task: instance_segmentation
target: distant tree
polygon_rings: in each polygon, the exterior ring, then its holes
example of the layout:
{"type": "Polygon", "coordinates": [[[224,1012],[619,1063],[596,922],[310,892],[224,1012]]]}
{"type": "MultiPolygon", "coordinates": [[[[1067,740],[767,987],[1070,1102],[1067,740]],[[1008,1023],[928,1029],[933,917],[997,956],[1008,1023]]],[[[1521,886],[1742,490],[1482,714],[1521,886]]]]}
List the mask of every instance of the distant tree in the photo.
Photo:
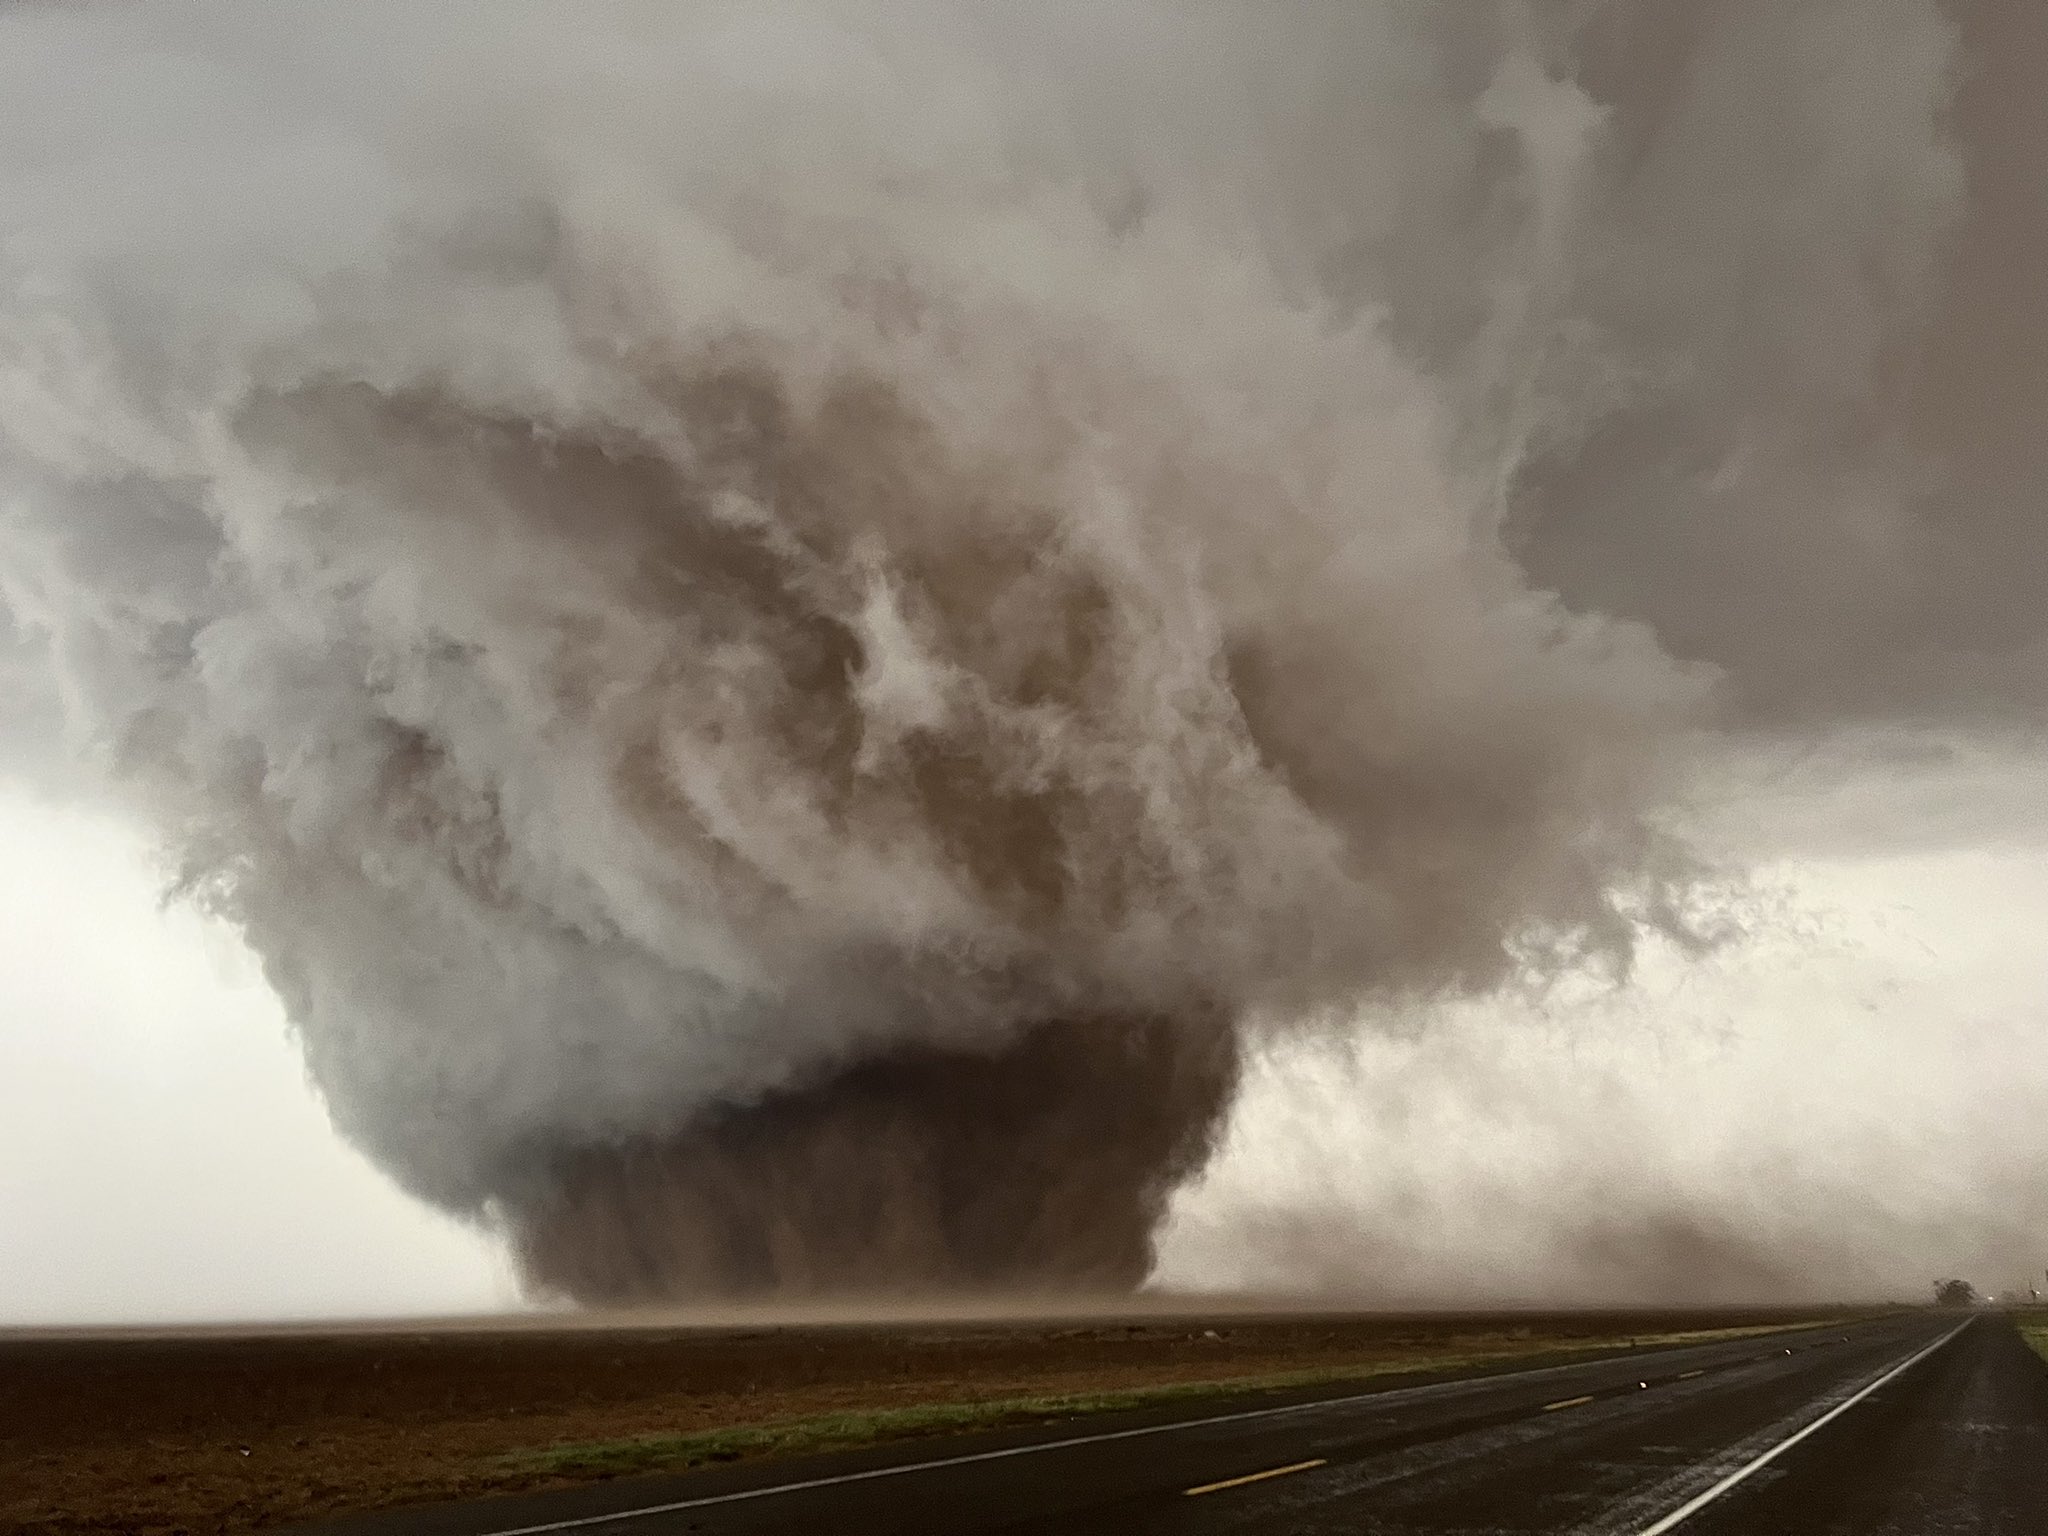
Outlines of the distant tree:
{"type": "Polygon", "coordinates": [[[1976,1305],[1979,1299],[1974,1286],[1965,1279],[1952,1279],[1937,1280],[1934,1287],[1936,1304],[1945,1307],[1964,1307],[1976,1305]]]}

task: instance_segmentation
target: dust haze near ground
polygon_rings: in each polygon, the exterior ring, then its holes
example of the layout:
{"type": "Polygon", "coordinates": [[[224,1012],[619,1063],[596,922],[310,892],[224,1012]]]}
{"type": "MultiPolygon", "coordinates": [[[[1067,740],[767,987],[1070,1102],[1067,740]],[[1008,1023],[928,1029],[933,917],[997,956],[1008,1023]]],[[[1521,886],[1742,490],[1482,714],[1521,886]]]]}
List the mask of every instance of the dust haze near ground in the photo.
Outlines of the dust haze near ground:
{"type": "MultiPolygon", "coordinates": [[[[1660,11],[1621,5],[655,7],[504,5],[488,30],[399,7],[15,7],[0,19],[0,664],[11,681],[9,762],[50,786],[53,733],[160,836],[184,893],[237,924],[285,1001],[337,1127],[417,1195],[505,1230],[536,1288],[597,1303],[753,1292],[1137,1284],[1173,1189],[1207,1160],[1252,1039],[1626,968],[1644,941],[1691,951],[1724,914],[1685,824],[1701,760],[1770,758],[1912,720],[1943,754],[2038,722],[2048,548],[2036,419],[2048,378],[2024,262],[2042,185],[2021,160],[2048,24],[1988,3],[1757,0],[1660,11]]],[[[1621,1192],[1618,1229],[1665,1218],[1621,1192]]]]}

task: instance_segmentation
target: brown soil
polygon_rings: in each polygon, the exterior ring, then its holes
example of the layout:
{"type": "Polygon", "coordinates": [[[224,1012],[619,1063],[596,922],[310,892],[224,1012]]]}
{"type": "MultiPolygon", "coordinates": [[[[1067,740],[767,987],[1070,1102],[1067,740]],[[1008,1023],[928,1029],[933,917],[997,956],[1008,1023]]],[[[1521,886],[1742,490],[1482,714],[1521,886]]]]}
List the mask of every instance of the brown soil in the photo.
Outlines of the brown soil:
{"type": "Polygon", "coordinates": [[[1173,1314],[1156,1310],[1118,1319],[733,1327],[441,1326],[399,1330],[0,1335],[0,1531],[170,1533],[235,1532],[378,1506],[474,1495],[565,1480],[506,1468],[500,1458],[561,1443],[687,1431],[855,1410],[1132,1387],[1354,1366],[1362,1371],[1464,1357],[1619,1344],[1634,1336],[1789,1320],[1785,1314],[1604,1314],[1406,1317],[1343,1315],[1173,1314]]]}

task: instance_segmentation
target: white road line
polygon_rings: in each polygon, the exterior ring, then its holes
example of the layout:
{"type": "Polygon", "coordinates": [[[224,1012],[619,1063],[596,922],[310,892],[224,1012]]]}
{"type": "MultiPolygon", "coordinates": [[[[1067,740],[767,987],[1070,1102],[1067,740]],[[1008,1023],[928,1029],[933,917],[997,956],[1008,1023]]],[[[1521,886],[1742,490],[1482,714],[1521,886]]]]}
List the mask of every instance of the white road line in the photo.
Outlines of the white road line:
{"type": "Polygon", "coordinates": [[[1966,1321],[1889,1369],[1824,1414],[1719,1481],[1702,1493],[1641,1531],[1638,1536],[1662,1536],[1722,1496],[1798,1443],[1853,1407],[1954,1338],[1970,1324],[1966,1321]]]}
{"type": "Polygon", "coordinates": [[[640,1507],[629,1510],[496,1530],[481,1536],[540,1536],[544,1533],[586,1528],[656,1515],[951,1467],[1019,1457],[1089,1444],[1119,1441],[1226,1423],[1241,1422],[1352,1404],[1370,1398],[1396,1399],[1430,1391],[1433,1386],[1472,1385],[1572,1369],[1570,1364],[1404,1389],[1388,1389],[1127,1429],[1066,1437],[1055,1440],[770,1485],[764,1487],[640,1507]]]}
{"type": "MultiPolygon", "coordinates": [[[[543,1536],[547,1533],[583,1529],[697,1508],[733,1503],[944,1468],[1032,1455],[1088,1444],[1112,1442],[1205,1427],[1338,1408],[1374,1398],[1390,1403],[1473,1390],[1517,1379],[1524,1380],[1602,1365],[1621,1357],[1608,1357],[1400,1388],[1386,1387],[1343,1396],[1097,1433],[783,1483],[717,1495],[708,1495],[619,1511],[481,1532],[477,1536],[543,1536]]],[[[1668,1346],[1668,1353],[1713,1345],[1712,1339],[1693,1345],[1668,1346]]]]}
{"type": "Polygon", "coordinates": [[[482,1536],[539,1536],[544,1533],[584,1528],[686,1510],[976,1463],[1007,1459],[1084,1445],[1137,1438],[1210,1425],[1251,1420],[1352,1402],[1383,1393],[1366,1394],[1166,1423],[1029,1444],[770,1485],[764,1487],[639,1507],[628,1510],[492,1531],[482,1536]]]}

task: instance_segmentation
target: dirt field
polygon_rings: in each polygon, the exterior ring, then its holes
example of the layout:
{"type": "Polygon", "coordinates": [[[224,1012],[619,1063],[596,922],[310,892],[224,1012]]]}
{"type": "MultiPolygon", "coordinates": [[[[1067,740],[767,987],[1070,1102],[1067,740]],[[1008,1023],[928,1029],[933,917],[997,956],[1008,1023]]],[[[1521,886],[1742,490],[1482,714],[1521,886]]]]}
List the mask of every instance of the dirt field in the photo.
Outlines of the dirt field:
{"type": "Polygon", "coordinates": [[[534,1456],[553,1446],[928,1404],[1103,1391],[1304,1371],[1422,1368],[1464,1359],[1614,1345],[1679,1332],[1792,1321],[1792,1314],[1604,1314],[1406,1317],[1342,1315],[1168,1314],[1155,1311],[1117,1319],[741,1327],[439,1326],[401,1331],[0,1335],[0,1531],[204,1533],[257,1529],[356,1509],[567,1482],[577,1473],[536,1469],[534,1456]]]}

